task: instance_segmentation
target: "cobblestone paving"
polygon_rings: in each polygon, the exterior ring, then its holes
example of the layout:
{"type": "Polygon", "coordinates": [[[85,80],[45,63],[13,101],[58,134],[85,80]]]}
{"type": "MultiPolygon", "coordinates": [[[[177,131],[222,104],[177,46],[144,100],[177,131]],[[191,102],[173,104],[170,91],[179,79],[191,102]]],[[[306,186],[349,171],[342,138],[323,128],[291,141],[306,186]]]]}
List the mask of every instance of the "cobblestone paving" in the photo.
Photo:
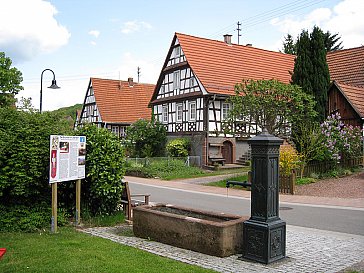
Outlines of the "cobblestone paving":
{"type": "Polygon", "coordinates": [[[337,272],[364,260],[364,236],[355,235],[291,226],[287,226],[287,241],[286,250],[287,258],[279,262],[268,265],[245,261],[238,258],[242,255],[235,255],[225,258],[220,258],[183,249],[144,239],[133,237],[120,236],[116,234],[121,227],[103,227],[83,229],[82,231],[89,234],[111,240],[115,242],[141,249],[159,255],[186,263],[195,265],[221,272],[293,272],[297,273],[302,272],[337,272]]]}

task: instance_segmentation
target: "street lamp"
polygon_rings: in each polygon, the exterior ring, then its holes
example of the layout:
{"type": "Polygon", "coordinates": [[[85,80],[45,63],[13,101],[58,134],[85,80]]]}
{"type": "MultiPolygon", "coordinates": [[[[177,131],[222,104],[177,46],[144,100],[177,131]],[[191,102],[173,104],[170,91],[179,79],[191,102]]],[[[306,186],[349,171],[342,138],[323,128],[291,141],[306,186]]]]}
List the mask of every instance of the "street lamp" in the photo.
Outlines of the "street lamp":
{"type": "Polygon", "coordinates": [[[40,98],[40,113],[42,113],[42,85],[43,77],[43,73],[48,70],[49,72],[50,70],[53,74],[53,78],[51,86],[47,87],[53,89],[58,89],[61,87],[57,86],[55,78],[55,72],[54,74],[53,70],[49,69],[46,69],[42,71],[41,76],[41,81],[40,98]]]}

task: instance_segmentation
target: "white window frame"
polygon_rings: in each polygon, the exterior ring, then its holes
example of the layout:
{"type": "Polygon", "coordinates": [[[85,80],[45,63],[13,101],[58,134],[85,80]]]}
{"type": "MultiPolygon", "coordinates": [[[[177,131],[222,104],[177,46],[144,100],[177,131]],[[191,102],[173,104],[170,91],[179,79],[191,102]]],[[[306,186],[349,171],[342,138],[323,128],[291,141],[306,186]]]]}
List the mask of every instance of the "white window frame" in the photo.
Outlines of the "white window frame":
{"type": "Polygon", "coordinates": [[[168,105],[162,105],[162,123],[168,123],[168,105]]]}
{"type": "Polygon", "coordinates": [[[176,46],[174,49],[174,57],[177,58],[181,56],[181,47],[180,46],[176,46]]]}
{"type": "Polygon", "coordinates": [[[180,88],[180,81],[181,77],[180,70],[176,70],[178,71],[174,71],[173,74],[173,90],[179,90],[180,88]]]}
{"type": "Polygon", "coordinates": [[[118,136],[119,136],[119,126],[112,126],[111,129],[112,133],[113,133],[118,136]]]}
{"type": "Polygon", "coordinates": [[[221,108],[221,118],[222,120],[226,120],[228,118],[228,114],[230,110],[230,103],[224,102],[223,101],[221,108]]]}
{"type": "Polygon", "coordinates": [[[120,129],[120,133],[119,131],[120,137],[126,137],[126,132],[127,126],[121,126],[120,129]]]}
{"type": "Polygon", "coordinates": [[[194,121],[196,120],[197,110],[197,106],[196,101],[192,101],[190,102],[189,103],[189,119],[190,121],[194,121]]]}
{"type": "Polygon", "coordinates": [[[160,90],[160,94],[165,94],[165,86],[166,85],[162,84],[160,90]]]}
{"type": "Polygon", "coordinates": [[[181,103],[177,104],[176,105],[176,121],[178,122],[182,122],[183,120],[183,104],[181,103]]]}

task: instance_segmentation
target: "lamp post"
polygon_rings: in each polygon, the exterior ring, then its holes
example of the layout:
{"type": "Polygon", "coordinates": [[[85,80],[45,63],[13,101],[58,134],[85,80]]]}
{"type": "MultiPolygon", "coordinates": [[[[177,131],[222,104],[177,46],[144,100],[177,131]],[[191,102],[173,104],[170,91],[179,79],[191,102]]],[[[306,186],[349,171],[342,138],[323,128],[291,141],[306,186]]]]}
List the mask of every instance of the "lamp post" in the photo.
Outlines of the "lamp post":
{"type": "Polygon", "coordinates": [[[42,113],[42,85],[43,77],[43,73],[48,70],[49,72],[50,70],[53,74],[53,78],[51,86],[47,87],[53,89],[58,89],[61,87],[57,86],[55,78],[55,72],[54,74],[53,70],[49,69],[44,69],[41,74],[41,81],[40,98],[40,113],[42,113]]]}

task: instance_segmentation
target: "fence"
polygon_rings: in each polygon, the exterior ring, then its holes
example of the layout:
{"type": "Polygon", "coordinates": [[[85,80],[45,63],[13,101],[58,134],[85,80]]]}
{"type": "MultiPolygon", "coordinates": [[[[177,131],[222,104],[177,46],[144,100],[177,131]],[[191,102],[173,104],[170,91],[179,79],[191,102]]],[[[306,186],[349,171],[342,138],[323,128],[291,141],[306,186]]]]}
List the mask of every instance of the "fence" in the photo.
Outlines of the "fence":
{"type": "Polygon", "coordinates": [[[127,161],[135,163],[135,164],[146,165],[150,164],[151,162],[162,161],[166,161],[170,162],[172,161],[179,160],[184,161],[185,165],[188,166],[196,166],[200,167],[201,165],[201,160],[200,156],[189,156],[187,157],[161,157],[141,158],[127,158],[127,161]]]}
{"type": "MultiPolygon", "coordinates": [[[[310,174],[317,173],[315,174],[325,173],[330,171],[333,170],[338,167],[345,168],[351,168],[361,166],[363,165],[363,157],[358,157],[356,158],[345,159],[340,162],[341,163],[329,162],[311,162],[304,167],[303,176],[308,177],[312,175],[310,174]]],[[[302,171],[301,169],[300,172],[302,171]]]]}
{"type": "MultiPolygon", "coordinates": [[[[295,194],[295,186],[296,176],[295,172],[292,172],[291,175],[284,175],[280,174],[279,179],[279,192],[282,193],[291,194],[295,194]]],[[[252,183],[251,176],[251,171],[249,171],[248,174],[248,182],[252,183]]]]}
{"type": "Polygon", "coordinates": [[[293,172],[289,175],[280,175],[279,180],[279,189],[280,193],[296,194],[295,193],[295,188],[296,176],[295,172],[293,172]]]}

